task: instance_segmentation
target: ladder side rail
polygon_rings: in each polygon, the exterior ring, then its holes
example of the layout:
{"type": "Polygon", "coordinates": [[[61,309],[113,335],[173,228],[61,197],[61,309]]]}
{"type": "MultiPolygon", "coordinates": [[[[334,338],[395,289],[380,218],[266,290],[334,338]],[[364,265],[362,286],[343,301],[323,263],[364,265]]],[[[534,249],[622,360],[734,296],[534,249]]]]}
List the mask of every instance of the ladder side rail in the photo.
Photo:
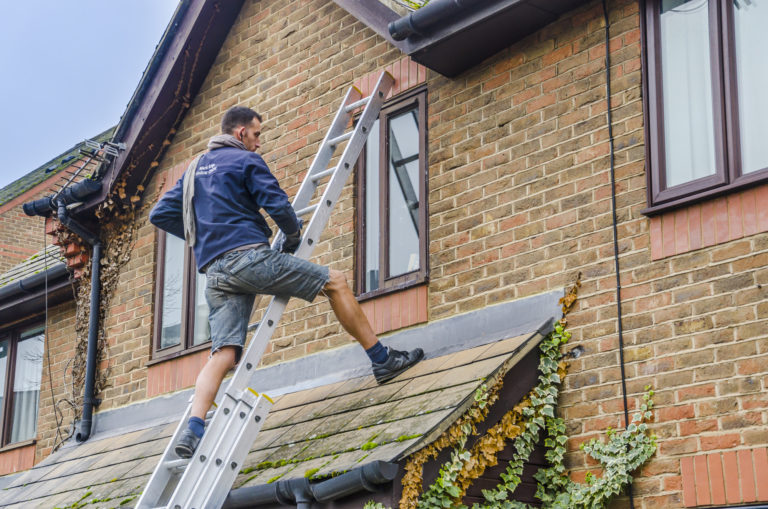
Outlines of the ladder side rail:
{"type": "Polygon", "coordinates": [[[172,458],[178,458],[173,450],[177,438],[186,427],[188,418],[191,411],[191,402],[187,407],[177,426],[172,438],[168,443],[161,456],[158,465],[153,472],[145,488],[136,505],[136,509],[143,509],[156,507],[161,496],[165,489],[168,482],[175,475],[163,465],[172,458]]]}
{"type": "Polygon", "coordinates": [[[212,453],[223,439],[223,434],[228,426],[232,421],[232,416],[239,403],[226,393],[222,399],[212,421],[208,426],[189,463],[183,473],[167,505],[170,508],[178,507],[186,509],[188,505],[189,496],[194,490],[205,470],[212,463],[211,459],[212,453]]]}
{"type": "Polygon", "coordinates": [[[383,72],[379,79],[373,93],[356,126],[352,137],[347,144],[339,161],[338,168],[334,173],[325,189],[318,208],[313,215],[295,255],[308,260],[325,227],[358,158],[365,144],[371,129],[378,116],[388,92],[394,82],[394,78],[387,72],[383,72]]]}
{"type": "Polygon", "coordinates": [[[230,381],[226,391],[229,392],[233,389],[238,390],[244,390],[250,381],[253,370],[256,369],[274,331],[288,304],[288,299],[284,297],[273,297],[264,314],[261,321],[241,359],[240,364],[230,381]]]}
{"type": "Polygon", "coordinates": [[[256,368],[288,303],[288,299],[283,297],[273,297],[250,343],[241,358],[239,365],[227,386],[222,401],[218,406],[217,410],[189,464],[181,478],[174,493],[174,499],[192,491],[198,480],[204,474],[205,468],[210,468],[211,461],[200,462],[200,456],[210,457],[210,451],[215,450],[224,433],[224,429],[231,420],[227,417],[234,414],[234,409],[238,404],[237,398],[245,392],[252,375],[252,371],[256,368]],[[230,410],[225,415],[225,409],[230,410]]]}
{"type": "Polygon", "coordinates": [[[242,460],[236,461],[232,468],[232,456],[238,453],[237,448],[241,436],[248,433],[250,428],[260,429],[271,406],[269,401],[246,390],[237,400],[231,399],[229,395],[225,395],[225,399],[230,405],[223,402],[222,407],[231,410],[227,412],[218,412],[216,420],[216,429],[206,430],[206,437],[210,433],[213,438],[199,445],[197,450],[167,505],[172,508],[178,506],[183,508],[192,507],[199,509],[209,506],[200,503],[215,486],[222,472],[233,471],[232,483],[239,472],[242,460]],[[260,419],[256,422],[250,422],[256,414],[260,419]]]}
{"type": "Polygon", "coordinates": [[[349,104],[356,102],[361,98],[361,92],[352,86],[347,92],[341,107],[338,110],[322,142],[294,199],[293,204],[294,209],[299,209],[304,208],[308,205],[317,186],[310,177],[328,168],[331,159],[335,151],[335,146],[328,145],[328,141],[337,137],[345,131],[351,115],[345,111],[345,107],[349,104]]]}
{"type": "MultiPolygon", "coordinates": [[[[278,323],[287,304],[287,299],[283,306],[272,306],[276,304],[273,298],[252,338],[251,343],[242,357],[240,364],[230,382],[230,387],[244,388],[251,378],[249,374],[241,373],[245,367],[247,372],[255,368],[263,353],[274,330],[274,326],[278,323]],[[264,336],[261,331],[264,324],[273,329],[268,336],[264,336]]],[[[344,102],[337,112],[331,127],[327,133],[294,201],[294,206],[308,205],[299,200],[302,190],[314,192],[311,176],[317,172],[326,170],[330,157],[321,159],[320,155],[324,152],[332,155],[334,148],[328,146],[327,141],[333,138],[334,130],[345,128],[350,116],[345,110],[347,105],[359,101],[360,92],[352,86],[345,96],[344,102]]],[[[394,80],[389,73],[383,73],[378,82],[373,96],[366,106],[352,138],[345,149],[339,164],[340,168],[351,145],[359,146],[354,158],[358,157],[368,133],[360,139],[363,123],[368,122],[368,131],[378,115],[385,97],[394,80]],[[382,91],[382,87],[386,87],[386,91],[382,91]],[[356,138],[362,142],[355,142],[356,138]]],[[[323,230],[330,216],[330,207],[318,207],[309,223],[295,256],[308,260],[314,248],[313,232],[318,229],[323,230]],[[326,217],[319,224],[316,220],[319,210],[329,209],[326,217]]],[[[336,185],[339,172],[335,171],[324,193],[324,198],[330,188],[336,185]]],[[[337,194],[339,194],[351,171],[351,167],[342,180],[337,194]]],[[[274,249],[278,244],[277,237],[272,245],[274,249]]]]}
{"type": "Polygon", "coordinates": [[[258,399],[247,414],[248,425],[241,423],[238,432],[233,435],[226,454],[226,458],[223,463],[215,468],[211,466],[208,470],[209,475],[198,484],[199,499],[204,500],[200,507],[221,507],[236,479],[248,453],[250,448],[264,423],[272,403],[261,394],[258,399]]]}

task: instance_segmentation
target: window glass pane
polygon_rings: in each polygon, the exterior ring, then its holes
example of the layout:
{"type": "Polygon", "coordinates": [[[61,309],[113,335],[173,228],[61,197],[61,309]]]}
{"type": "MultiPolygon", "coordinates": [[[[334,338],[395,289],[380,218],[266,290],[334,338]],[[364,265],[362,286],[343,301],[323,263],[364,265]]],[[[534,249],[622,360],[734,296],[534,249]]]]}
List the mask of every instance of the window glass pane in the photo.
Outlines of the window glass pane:
{"type": "Polygon", "coordinates": [[[666,184],[670,187],[696,179],[715,174],[714,124],[712,106],[712,90],[709,39],[709,20],[707,0],[662,0],[660,13],[665,148],[666,184]]]}
{"type": "Polygon", "coordinates": [[[389,122],[389,172],[388,176],[389,186],[389,278],[419,269],[419,234],[418,227],[419,205],[419,163],[418,156],[419,144],[418,121],[418,110],[415,108],[391,118],[389,122]]]}
{"type": "Polygon", "coordinates": [[[9,344],[9,339],[5,339],[0,342],[0,426],[3,422],[3,412],[5,400],[5,389],[6,391],[5,383],[8,366],[9,344]]]}
{"type": "Polygon", "coordinates": [[[734,0],[735,40],[740,135],[742,175],[768,167],[768,144],[765,140],[768,136],[768,72],[768,65],[763,44],[768,43],[766,32],[768,25],[768,6],[765,2],[750,0],[734,0]]]}
{"type": "Polygon", "coordinates": [[[35,438],[36,430],[44,346],[44,328],[39,327],[23,332],[17,345],[15,361],[13,388],[13,405],[10,442],[18,442],[35,438]]]}
{"type": "Polygon", "coordinates": [[[193,345],[198,345],[210,340],[210,329],[208,320],[209,308],[205,298],[206,274],[196,273],[196,290],[195,305],[194,328],[193,345]]]}
{"type": "Polygon", "coordinates": [[[164,276],[163,285],[163,301],[160,349],[179,344],[181,339],[182,303],[185,243],[182,239],[170,234],[165,234],[164,276]]]}
{"type": "Polygon", "coordinates": [[[379,127],[379,120],[376,120],[371,130],[367,141],[365,154],[365,175],[364,179],[365,187],[365,279],[363,285],[364,291],[373,291],[379,287],[379,238],[380,234],[379,221],[380,217],[379,210],[379,148],[380,144],[379,127]]]}

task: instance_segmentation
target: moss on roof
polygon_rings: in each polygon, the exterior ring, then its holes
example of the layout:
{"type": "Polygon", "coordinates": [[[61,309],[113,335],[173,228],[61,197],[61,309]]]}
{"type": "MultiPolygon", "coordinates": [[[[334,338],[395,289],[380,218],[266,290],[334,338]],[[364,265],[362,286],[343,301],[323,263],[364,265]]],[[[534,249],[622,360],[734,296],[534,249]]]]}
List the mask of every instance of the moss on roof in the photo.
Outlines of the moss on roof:
{"type": "MultiPolygon", "coordinates": [[[[0,189],[0,205],[5,204],[38,184],[59,173],[70,166],[78,158],[80,149],[85,145],[83,141],[34,170],[13,182],[0,189]]],[[[95,136],[93,139],[100,142],[110,140],[115,128],[113,127],[95,136]]]]}

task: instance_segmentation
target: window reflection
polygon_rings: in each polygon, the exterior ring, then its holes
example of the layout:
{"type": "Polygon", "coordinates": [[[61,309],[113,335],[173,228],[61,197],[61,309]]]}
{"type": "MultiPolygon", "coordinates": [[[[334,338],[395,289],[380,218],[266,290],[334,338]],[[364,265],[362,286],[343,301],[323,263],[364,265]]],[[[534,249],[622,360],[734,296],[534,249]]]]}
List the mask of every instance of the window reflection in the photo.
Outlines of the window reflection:
{"type": "Polygon", "coordinates": [[[707,0],[662,0],[660,17],[664,128],[665,146],[666,186],[671,187],[716,173],[714,141],[714,127],[709,35],[709,17],[707,0]]]}
{"type": "Polygon", "coordinates": [[[742,175],[768,167],[768,145],[765,141],[768,130],[768,96],[765,92],[768,87],[768,67],[760,40],[766,41],[765,32],[768,22],[768,7],[765,2],[741,0],[734,2],[735,46],[738,96],[739,106],[739,121],[742,175]]]}
{"type": "Polygon", "coordinates": [[[162,322],[160,348],[181,344],[181,329],[182,315],[184,262],[185,244],[183,240],[169,234],[165,238],[164,274],[163,283],[162,322]]]}
{"type": "Polygon", "coordinates": [[[365,156],[365,272],[364,291],[372,291],[379,288],[379,239],[380,235],[379,226],[379,143],[379,120],[375,120],[367,141],[365,156]]]}
{"type": "Polygon", "coordinates": [[[417,110],[413,109],[391,118],[389,122],[389,172],[388,176],[389,186],[389,259],[388,276],[392,277],[414,271],[419,269],[419,233],[418,228],[419,206],[419,139],[417,110]]]}

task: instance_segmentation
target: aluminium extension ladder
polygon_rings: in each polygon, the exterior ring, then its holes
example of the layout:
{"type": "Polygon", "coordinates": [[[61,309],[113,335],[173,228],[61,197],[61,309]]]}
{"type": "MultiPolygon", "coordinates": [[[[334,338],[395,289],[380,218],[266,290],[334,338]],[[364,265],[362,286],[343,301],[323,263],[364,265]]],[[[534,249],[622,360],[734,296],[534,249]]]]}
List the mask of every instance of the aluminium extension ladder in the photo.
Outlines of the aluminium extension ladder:
{"type": "MultiPolygon", "coordinates": [[[[206,432],[192,458],[183,460],[174,453],[174,446],[186,427],[191,408],[190,403],[136,506],[137,509],[157,508],[178,509],[208,509],[221,507],[272,405],[270,398],[264,394],[258,394],[247,386],[286,307],[289,299],[273,297],[216,410],[209,412],[212,417],[206,427],[206,432]]],[[[312,215],[295,255],[308,260],[325,226],[379,113],[385,98],[393,85],[394,79],[387,71],[380,76],[371,96],[364,98],[356,86],[349,89],[292,204],[298,217],[312,215]],[[321,198],[316,204],[309,204],[322,179],[331,176],[321,198]],[[336,147],[348,140],[337,166],[328,168],[336,147]],[[364,110],[352,131],[344,132],[355,110],[363,106],[364,110]]],[[[272,248],[279,246],[283,236],[281,232],[273,243],[272,248]]]]}

